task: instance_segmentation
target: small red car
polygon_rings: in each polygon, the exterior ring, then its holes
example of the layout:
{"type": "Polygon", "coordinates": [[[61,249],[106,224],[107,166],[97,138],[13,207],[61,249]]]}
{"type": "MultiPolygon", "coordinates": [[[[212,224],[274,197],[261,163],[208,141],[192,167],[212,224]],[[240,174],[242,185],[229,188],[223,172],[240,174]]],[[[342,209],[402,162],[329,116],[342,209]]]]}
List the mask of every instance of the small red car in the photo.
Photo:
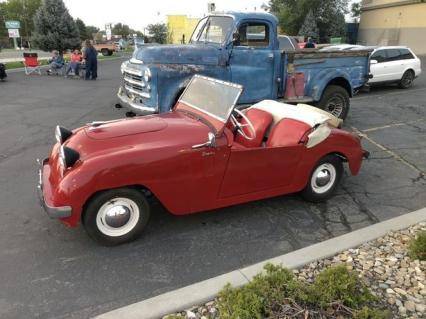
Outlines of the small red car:
{"type": "Polygon", "coordinates": [[[313,202],[325,200],[332,195],[343,173],[343,162],[348,162],[350,171],[354,176],[358,173],[363,159],[368,153],[362,149],[359,136],[336,128],[338,120],[331,115],[313,107],[301,105],[296,106],[265,100],[243,111],[234,108],[243,88],[239,85],[197,75],[192,79],[173,110],[169,113],[103,122],[94,122],[72,131],[59,126],[55,129],[57,142],[54,146],[49,157],[41,162],[38,190],[42,205],[50,217],[59,219],[68,226],[75,227],[81,222],[91,237],[105,245],[120,244],[134,239],[142,233],[151,213],[148,197],[155,196],[172,214],[184,215],[290,193],[301,192],[304,198],[313,202]]]}

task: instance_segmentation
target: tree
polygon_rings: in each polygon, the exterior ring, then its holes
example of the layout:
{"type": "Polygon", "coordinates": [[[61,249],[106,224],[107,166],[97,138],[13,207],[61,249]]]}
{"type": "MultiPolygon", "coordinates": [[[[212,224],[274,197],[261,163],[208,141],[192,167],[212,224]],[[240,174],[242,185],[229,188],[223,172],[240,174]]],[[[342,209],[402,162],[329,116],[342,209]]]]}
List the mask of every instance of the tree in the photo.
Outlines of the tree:
{"type": "Polygon", "coordinates": [[[100,31],[99,28],[98,28],[94,26],[86,26],[86,34],[88,39],[94,39],[94,35],[98,33],[100,31]]]}
{"type": "Polygon", "coordinates": [[[310,10],[306,16],[303,24],[300,30],[299,31],[299,35],[302,36],[306,37],[310,37],[318,41],[319,37],[319,31],[315,16],[314,15],[312,10],[310,10]]]}
{"type": "Polygon", "coordinates": [[[166,43],[167,39],[168,31],[166,24],[162,23],[158,23],[156,24],[152,24],[148,25],[147,29],[149,34],[149,38],[150,42],[153,42],[162,44],[166,43]]]}
{"type": "Polygon", "coordinates": [[[361,15],[361,3],[359,2],[353,2],[351,6],[351,10],[350,10],[352,18],[354,18],[354,22],[357,22],[359,19],[361,15]]]}
{"type": "Polygon", "coordinates": [[[79,31],[80,39],[82,41],[83,41],[90,38],[89,37],[87,33],[87,29],[85,24],[81,19],[77,18],[75,21],[77,27],[79,31]]]}
{"type": "Polygon", "coordinates": [[[127,39],[130,34],[130,30],[131,31],[128,25],[120,23],[118,23],[114,25],[112,29],[112,34],[115,35],[121,35],[123,39],[124,38],[127,39]]]}
{"type": "Polygon", "coordinates": [[[42,4],[37,11],[34,19],[35,27],[35,31],[33,35],[33,39],[36,45],[41,49],[46,51],[57,50],[62,52],[68,49],[72,49],[80,46],[80,38],[78,29],[75,22],[69,13],[62,0],[43,0],[42,4]]]}

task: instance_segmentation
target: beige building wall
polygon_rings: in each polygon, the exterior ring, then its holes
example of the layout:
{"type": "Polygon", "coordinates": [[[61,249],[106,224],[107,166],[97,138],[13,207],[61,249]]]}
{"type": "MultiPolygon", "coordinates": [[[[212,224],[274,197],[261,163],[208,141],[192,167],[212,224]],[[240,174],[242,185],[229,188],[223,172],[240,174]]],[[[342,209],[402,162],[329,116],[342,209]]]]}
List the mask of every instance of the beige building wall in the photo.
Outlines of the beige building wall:
{"type": "Polygon", "coordinates": [[[169,35],[169,42],[175,44],[181,44],[184,38],[186,44],[188,43],[193,32],[200,19],[198,18],[192,18],[185,15],[167,15],[167,23],[169,35]]]}
{"type": "Polygon", "coordinates": [[[368,45],[402,45],[410,47],[416,54],[426,54],[426,3],[421,0],[364,0],[362,3],[362,9],[358,37],[358,43],[368,45]]]}

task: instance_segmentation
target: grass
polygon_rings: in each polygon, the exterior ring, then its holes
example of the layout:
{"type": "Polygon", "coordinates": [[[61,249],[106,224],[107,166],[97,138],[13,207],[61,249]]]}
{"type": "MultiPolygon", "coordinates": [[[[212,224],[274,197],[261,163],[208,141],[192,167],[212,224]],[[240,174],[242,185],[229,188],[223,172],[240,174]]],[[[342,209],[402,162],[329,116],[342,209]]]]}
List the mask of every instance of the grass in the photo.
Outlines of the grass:
{"type": "Polygon", "coordinates": [[[417,259],[422,261],[426,260],[426,231],[422,231],[414,238],[410,241],[408,251],[410,258],[415,259],[413,260],[417,259]]]}

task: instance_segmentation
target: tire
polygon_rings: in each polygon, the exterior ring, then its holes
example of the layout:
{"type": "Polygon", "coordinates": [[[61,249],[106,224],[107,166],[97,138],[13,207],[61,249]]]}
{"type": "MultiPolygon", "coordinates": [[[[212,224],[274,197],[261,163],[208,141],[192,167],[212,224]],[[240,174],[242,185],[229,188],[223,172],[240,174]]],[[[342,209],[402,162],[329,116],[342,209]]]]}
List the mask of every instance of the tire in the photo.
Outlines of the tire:
{"type": "Polygon", "coordinates": [[[304,199],[311,202],[319,202],[324,201],[331,197],[340,181],[343,173],[343,167],[342,160],[338,156],[334,155],[327,155],[317,162],[312,171],[309,178],[307,184],[301,194],[304,199]],[[325,182],[328,174],[329,181],[325,182]],[[324,176],[325,172],[329,173],[324,176]],[[318,176],[318,175],[322,173],[322,176],[318,176]],[[322,178],[322,180],[317,178],[322,178]]]}
{"type": "Polygon", "coordinates": [[[108,49],[101,49],[101,54],[104,56],[108,56],[109,54],[110,56],[109,51],[108,49]]]}
{"type": "Polygon", "coordinates": [[[114,51],[113,50],[108,50],[108,56],[114,55],[113,54],[114,51]]]}
{"type": "Polygon", "coordinates": [[[349,112],[350,104],[349,95],[346,89],[340,86],[336,85],[329,85],[325,90],[318,104],[318,107],[330,113],[343,120],[345,120],[349,112]]]}
{"type": "Polygon", "coordinates": [[[399,83],[399,87],[402,89],[407,89],[411,87],[413,83],[415,76],[414,72],[411,70],[407,70],[403,75],[399,83]]]}
{"type": "Polygon", "coordinates": [[[142,192],[132,188],[122,188],[104,191],[94,196],[83,211],[83,224],[89,236],[99,243],[106,246],[112,246],[121,244],[132,241],[139,237],[148,221],[150,214],[150,207],[146,198],[142,192]],[[125,214],[124,215],[117,218],[117,214],[125,214]],[[116,214],[115,216],[108,215],[108,212],[112,214],[116,214]]]}

